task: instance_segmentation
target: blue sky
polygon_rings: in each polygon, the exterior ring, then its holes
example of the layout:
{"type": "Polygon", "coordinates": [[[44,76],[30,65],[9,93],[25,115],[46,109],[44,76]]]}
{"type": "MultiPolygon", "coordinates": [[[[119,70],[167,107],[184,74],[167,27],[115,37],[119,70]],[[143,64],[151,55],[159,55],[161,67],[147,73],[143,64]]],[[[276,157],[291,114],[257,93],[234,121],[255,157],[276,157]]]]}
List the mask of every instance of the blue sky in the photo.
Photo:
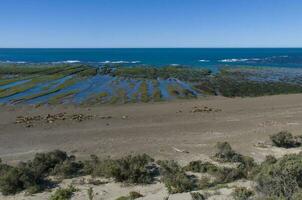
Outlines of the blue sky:
{"type": "Polygon", "coordinates": [[[0,0],[0,47],[130,47],[302,47],[302,0],[297,0],[0,0]]]}

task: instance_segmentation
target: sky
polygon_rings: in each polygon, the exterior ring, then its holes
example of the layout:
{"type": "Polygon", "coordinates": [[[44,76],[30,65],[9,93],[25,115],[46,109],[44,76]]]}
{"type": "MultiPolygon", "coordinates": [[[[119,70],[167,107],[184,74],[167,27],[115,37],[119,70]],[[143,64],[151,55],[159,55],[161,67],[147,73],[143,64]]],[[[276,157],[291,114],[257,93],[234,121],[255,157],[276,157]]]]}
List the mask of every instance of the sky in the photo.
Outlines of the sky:
{"type": "Polygon", "coordinates": [[[296,0],[0,0],[0,48],[76,48],[81,48],[164,47],[302,47],[302,0],[296,0]]]}

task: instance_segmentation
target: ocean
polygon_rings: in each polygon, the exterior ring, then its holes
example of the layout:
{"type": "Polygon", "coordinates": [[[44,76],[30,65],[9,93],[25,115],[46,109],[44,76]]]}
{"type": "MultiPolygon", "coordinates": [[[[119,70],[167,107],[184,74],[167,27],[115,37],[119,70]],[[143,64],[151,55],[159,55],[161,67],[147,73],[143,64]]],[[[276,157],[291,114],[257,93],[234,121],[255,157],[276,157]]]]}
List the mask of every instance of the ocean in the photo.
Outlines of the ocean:
{"type": "Polygon", "coordinates": [[[89,63],[101,65],[104,64],[109,63],[125,65],[151,65],[153,66],[180,65],[196,67],[203,67],[213,69],[217,69],[226,66],[257,66],[280,67],[302,68],[302,48],[104,48],[90,49],[86,48],[66,49],[29,49],[13,48],[9,49],[5,48],[0,48],[0,63],[81,63],[89,63]]]}

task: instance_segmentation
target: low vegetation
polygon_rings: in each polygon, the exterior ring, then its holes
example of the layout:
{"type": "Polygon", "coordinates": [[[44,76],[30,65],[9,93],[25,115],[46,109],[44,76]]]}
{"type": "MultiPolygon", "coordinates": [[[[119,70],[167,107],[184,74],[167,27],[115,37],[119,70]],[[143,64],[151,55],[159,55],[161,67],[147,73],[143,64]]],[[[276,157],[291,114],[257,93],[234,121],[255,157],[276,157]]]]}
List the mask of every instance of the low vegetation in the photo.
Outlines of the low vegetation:
{"type": "Polygon", "coordinates": [[[176,78],[183,81],[193,82],[198,81],[206,76],[210,75],[211,71],[207,69],[194,68],[184,67],[166,66],[168,67],[119,67],[111,69],[107,67],[102,70],[101,70],[103,74],[108,74],[114,76],[124,77],[129,78],[138,78],[155,79],[160,78],[165,79],[172,78],[176,78]]]}
{"type": "Polygon", "coordinates": [[[286,148],[290,148],[297,147],[301,146],[302,138],[302,136],[293,136],[290,132],[286,131],[282,131],[278,133],[270,136],[270,138],[274,146],[286,148]]]}
{"type": "MultiPolygon", "coordinates": [[[[301,199],[302,193],[302,154],[290,154],[278,159],[272,156],[267,156],[266,160],[260,164],[256,164],[252,158],[242,155],[234,151],[228,142],[221,142],[216,145],[217,151],[214,156],[215,160],[221,162],[233,162],[234,166],[230,166],[226,167],[220,164],[198,160],[194,161],[183,167],[174,161],[159,161],[155,162],[153,158],[145,154],[139,155],[131,155],[116,159],[107,158],[105,159],[100,159],[96,156],[92,155],[90,160],[84,161],[77,161],[74,156],[70,156],[65,152],[58,150],[46,153],[38,153],[32,160],[20,163],[16,166],[12,166],[5,164],[0,161],[0,190],[3,195],[11,195],[25,190],[29,194],[36,193],[48,188],[52,188],[57,185],[51,181],[86,175],[90,175],[93,177],[100,177],[112,179],[115,181],[130,184],[153,184],[158,176],[164,184],[170,194],[186,192],[191,192],[192,199],[196,200],[205,199],[205,196],[200,193],[192,191],[227,187],[227,184],[243,179],[247,179],[256,183],[256,187],[252,190],[244,187],[236,187],[232,193],[234,200],[246,200],[250,199],[254,196],[264,199],[275,199],[296,200],[301,199]],[[198,172],[201,176],[199,179],[196,175],[192,175],[198,172]],[[48,179],[51,175],[55,179],[48,179]]],[[[57,189],[49,200],[61,200],[70,199],[73,193],[77,191],[73,186],[68,186],[70,187],[57,189]]],[[[293,139],[288,132],[277,133],[279,139],[275,139],[280,143],[288,145],[288,141],[293,139]]],[[[128,196],[121,196],[118,200],[130,200],[142,197],[142,195],[136,192],[130,192],[128,196]]],[[[87,190],[88,199],[93,199],[94,195],[93,188],[87,190]]]]}
{"type": "Polygon", "coordinates": [[[78,190],[73,186],[71,185],[66,188],[61,188],[57,189],[53,195],[52,194],[49,200],[67,200],[71,199],[72,195],[78,190]]]}
{"type": "Polygon", "coordinates": [[[143,195],[137,192],[133,191],[131,192],[130,192],[128,196],[122,196],[116,199],[117,200],[133,200],[138,198],[143,197],[143,195]]]}
{"type": "Polygon", "coordinates": [[[205,200],[206,198],[203,194],[196,192],[192,192],[194,193],[190,193],[190,194],[192,198],[192,200],[205,200]]]}
{"type": "Polygon", "coordinates": [[[160,166],[160,173],[162,176],[161,180],[165,185],[169,193],[173,194],[176,193],[188,192],[191,191],[196,188],[196,181],[191,178],[193,177],[191,177],[185,173],[185,171],[179,164],[174,161],[159,161],[158,163],[160,166]]]}
{"type": "Polygon", "coordinates": [[[259,167],[258,172],[255,176],[255,179],[257,183],[257,190],[266,196],[274,198],[293,199],[293,195],[294,196],[299,194],[302,188],[302,158],[301,154],[290,154],[292,155],[287,155],[279,159],[274,161],[275,162],[267,161],[263,162],[259,167]]]}
{"type": "Polygon", "coordinates": [[[249,200],[251,197],[252,195],[253,197],[254,193],[252,190],[248,189],[245,187],[236,187],[233,193],[232,194],[234,198],[234,200],[249,200]]]}
{"type": "Polygon", "coordinates": [[[145,154],[134,156],[130,155],[119,159],[114,160],[109,158],[104,160],[99,160],[96,156],[92,156],[91,160],[85,162],[85,169],[86,173],[95,176],[99,176],[108,178],[112,178],[118,182],[123,182],[135,184],[148,184],[153,182],[154,177],[157,173],[155,167],[151,164],[154,160],[149,156],[145,154]]]}

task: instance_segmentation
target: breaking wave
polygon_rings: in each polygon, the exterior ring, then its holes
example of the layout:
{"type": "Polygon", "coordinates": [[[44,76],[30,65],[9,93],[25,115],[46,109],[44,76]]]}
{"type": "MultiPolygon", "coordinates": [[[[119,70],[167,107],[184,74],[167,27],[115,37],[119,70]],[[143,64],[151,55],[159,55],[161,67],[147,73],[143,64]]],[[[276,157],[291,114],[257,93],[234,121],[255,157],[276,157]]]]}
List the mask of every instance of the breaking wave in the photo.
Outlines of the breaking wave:
{"type": "Polygon", "coordinates": [[[241,62],[254,61],[258,61],[262,59],[259,58],[234,58],[230,59],[223,59],[218,61],[221,62],[226,63],[241,62]]]}
{"type": "Polygon", "coordinates": [[[0,63],[14,64],[24,64],[28,62],[23,61],[13,61],[7,60],[5,61],[0,61],[0,63]]]}
{"type": "Polygon", "coordinates": [[[136,64],[142,62],[140,61],[103,61],[105,62],[101,62],[99,63],[106,64],[136,64]]]}

